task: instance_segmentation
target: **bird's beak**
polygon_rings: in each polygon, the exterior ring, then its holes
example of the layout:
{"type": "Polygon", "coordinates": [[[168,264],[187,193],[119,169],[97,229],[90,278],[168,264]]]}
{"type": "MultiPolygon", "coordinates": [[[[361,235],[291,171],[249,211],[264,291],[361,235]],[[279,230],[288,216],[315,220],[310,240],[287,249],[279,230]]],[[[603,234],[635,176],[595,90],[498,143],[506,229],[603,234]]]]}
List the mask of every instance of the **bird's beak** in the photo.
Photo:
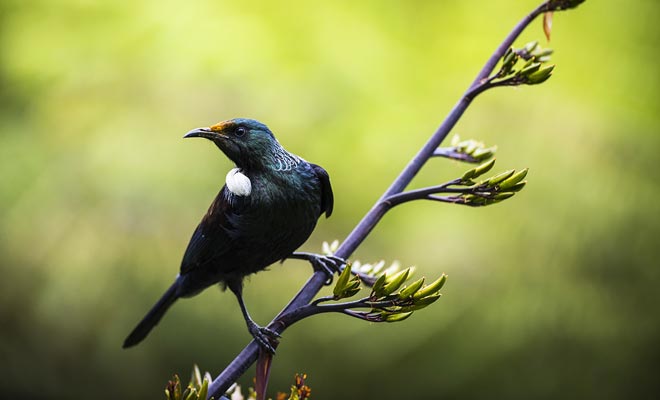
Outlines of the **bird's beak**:
{"type": "Polygon", "coordinates": [[[201,137],[206,138],[211,140],[220,139],[226,138],[226,136],[218,131],[214,130],[209,127],[200,127],[202,128],[197,128],[190,131],[185,134],[182,138],[201,137]]]}

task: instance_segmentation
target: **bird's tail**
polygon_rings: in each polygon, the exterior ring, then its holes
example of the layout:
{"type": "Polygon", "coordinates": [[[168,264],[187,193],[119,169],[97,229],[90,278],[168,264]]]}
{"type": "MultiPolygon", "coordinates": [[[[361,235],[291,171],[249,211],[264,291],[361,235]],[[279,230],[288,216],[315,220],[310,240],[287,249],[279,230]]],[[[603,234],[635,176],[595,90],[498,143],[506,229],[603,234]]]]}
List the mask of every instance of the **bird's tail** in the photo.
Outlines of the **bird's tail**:
{"type": "Polygon", "coordinates": [[[177,292],[179,281],[177,280],[172,285],[139,323],[124,341],[123,348],[127,348],[136,345],[144,339],[148,334],[158,323],[168,309],[178,298],[177,292]]]}

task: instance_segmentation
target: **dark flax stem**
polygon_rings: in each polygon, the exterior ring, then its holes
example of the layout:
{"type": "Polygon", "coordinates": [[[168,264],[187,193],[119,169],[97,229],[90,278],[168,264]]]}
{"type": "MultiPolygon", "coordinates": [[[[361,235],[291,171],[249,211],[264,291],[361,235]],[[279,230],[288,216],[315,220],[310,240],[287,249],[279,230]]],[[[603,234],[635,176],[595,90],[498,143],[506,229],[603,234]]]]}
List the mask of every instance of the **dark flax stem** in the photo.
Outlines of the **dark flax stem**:
{"type": "MultiPolygon", "coordinates": [[[[339,247],[335,255],[345,259],[350,256],[370,233],[390,207],[385,203],[388,198],[403,191],[433,154],[435,150],[446,137],[476,96],[487,88],[486,82],[500,59],[521,33],[536,17],[547,10],[547,0],[539,6],[519,22],[494,52],[465,93],[452,109],[446,118],[427,142],[408,164],[387,190],[358,224],[339,247]]],[[[233,383],[256,361],[258,353],[258,345],[252,340],[214,381],[210,384],[208,397],[220,398],[233,383]]],[[[283,309],[268,326],[280,334],[288,327],[278,319],[309,304],[321,289],[326,281],[325,273],[321,271],[316,271],[284,309],[283,309]]]]}
{"type": "Polygon", "coordinates": [[[428,199],[430,195],[441,193],[471,193],[474,189],[473,187],[451,188],[449,186],[460,184],[461,179],[455,179],[455,180],[436,186],[423,188],[394,194],[383,201],[388,205],[389,209],[390,208],[403,203],[415,200],[428,199]]]}

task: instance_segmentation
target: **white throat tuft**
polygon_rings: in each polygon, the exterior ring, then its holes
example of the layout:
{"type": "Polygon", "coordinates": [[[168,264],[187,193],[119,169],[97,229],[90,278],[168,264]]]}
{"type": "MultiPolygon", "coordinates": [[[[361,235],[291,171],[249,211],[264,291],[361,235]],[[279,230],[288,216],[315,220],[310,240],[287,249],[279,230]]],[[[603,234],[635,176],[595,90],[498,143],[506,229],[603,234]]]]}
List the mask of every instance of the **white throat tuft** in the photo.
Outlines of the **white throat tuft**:
{"type": "Polygon", "coordinates": [[[251,182],[249,178],[245,175],[241,173],[239,168],[234,168],[230,170],[226,176],[226,185],[229,191],[233,194],[239,196],[249,196],[251,192],[251,182]]]}

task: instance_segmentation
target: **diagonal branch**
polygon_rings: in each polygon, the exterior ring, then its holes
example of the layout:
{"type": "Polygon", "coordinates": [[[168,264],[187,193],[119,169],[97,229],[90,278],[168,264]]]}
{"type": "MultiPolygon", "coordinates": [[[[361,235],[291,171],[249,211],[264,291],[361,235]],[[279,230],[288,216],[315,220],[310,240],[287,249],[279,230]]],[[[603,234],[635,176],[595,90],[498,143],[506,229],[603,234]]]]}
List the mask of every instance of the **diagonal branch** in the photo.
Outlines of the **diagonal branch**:
{"type": "MultiPolygon", "coordinates": [[[[401,193],[421,169],[458,121],[476,96],[489,88],[488,78],[500,59],[527,26],[538,16],[547,11],[552,11],[551,6],[555,4],[558,0],[546,0],[520,21],[497,48],[464,94],[448,114],[446,118],[426,143],[407,165],[383,195],[368,212],[339,247],[335,255],[344,259],[348,258],[366,238],[389,209],[386,200],[392,196],[401,193]]],[[[241,352],[211,384],[209,388],[209,397],[219,398],[257,359],[258,346],[253,340],[241,352]]],[[[289,303],[267,327],[281,333],[287,328],[287,324],[278,319],[308,305],[322,288],[327,278],[323,271],[315,271],[307,282],[289,303]]]]}

